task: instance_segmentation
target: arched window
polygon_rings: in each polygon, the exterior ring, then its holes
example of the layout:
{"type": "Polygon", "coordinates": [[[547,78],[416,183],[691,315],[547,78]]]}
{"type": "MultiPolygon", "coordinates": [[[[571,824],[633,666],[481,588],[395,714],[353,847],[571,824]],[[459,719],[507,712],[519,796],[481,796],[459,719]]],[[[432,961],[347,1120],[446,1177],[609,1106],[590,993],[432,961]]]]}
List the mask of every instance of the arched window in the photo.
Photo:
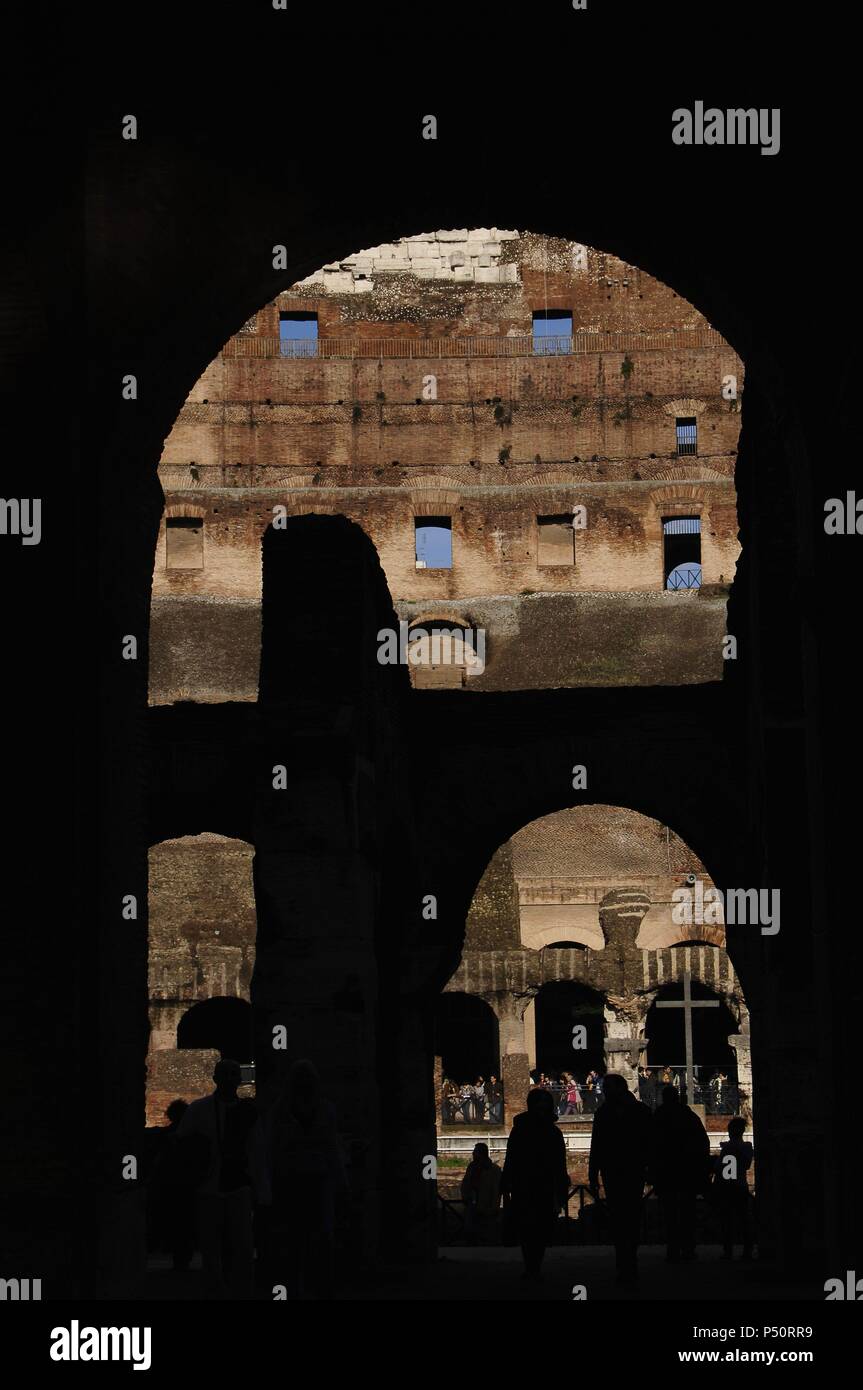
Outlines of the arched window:
{"type": "Polygon", "coordinates": [[[543,984],[536,997],[536,1072],[556,1077],[565,1072],[572,1073],[582,1081],[590,1070],[604,1071],[604,1023],[602,995],[588,986],[572,981],[557,981],[543,984]]]}
{"type": "Polygon", "coordinates": [[[468,627],[446,619],[433,619],[414,623],[409,631],[407,657],[412,684],[417,688],[462,688],[468,674],[481,668],[481,654],[474,632],[468,627]]]}
{"type": "Polygon", "coordinates": [[[686,1044],[685,1040],[686,1014],[690,1013],[692,1034],[695,1095],[689,1099],[705,1105],[709,1112],[716,1109],[716,1103],[730,1105],[730,1114],[736,1109],[737,1060],[735,1050],[728,1044],[728,1036],[738,1032],[738,1025],[728,1007],[713,990],[694,979],[689,986],[694,1007],[688,1010],[684,1001],[684,986],[679,983],[668,984],[660,990],[646,1017],[645,1032],[648,1039],[647,1063],[656,1081],[668,1080],[667,1072],[684,1094],[685,1087],[686,1044]],[[658,1008],[660,1003],[674,1006],[658,1008]]]}
{"type": "Polygon", "coordinates": [[[438,999],[435,1017],[435,1054],[441,1057],[443,1075],[456,1083],[473,1082],[480,1076],[486,1079],[500,1073],[499,1038],[498,1021],[490,1005],[480,997],[460,992],[444,992],[438,999]]]}

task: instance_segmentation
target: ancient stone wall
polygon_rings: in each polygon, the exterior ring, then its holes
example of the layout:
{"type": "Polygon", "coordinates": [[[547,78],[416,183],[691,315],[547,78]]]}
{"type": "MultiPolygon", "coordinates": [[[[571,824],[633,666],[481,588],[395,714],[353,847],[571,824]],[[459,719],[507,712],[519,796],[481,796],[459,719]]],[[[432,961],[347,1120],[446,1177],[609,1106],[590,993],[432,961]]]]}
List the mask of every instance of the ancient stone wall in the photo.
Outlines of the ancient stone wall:
{"type": "Polygon", "coordinates": [[[742,362],[693,307],[658,281],[621,261],[578,244],[491,228],[412,237],[333,263],[265,306],[226,346],[194,386],[166,442],[159,471],[167,504],[158,540],[153,589],[150,699],[155,703],[256,698],[262,538],[276,512],[342,514],[362,527],[377,549],[398,613],[413,622],[427,617],[433,604],[474,605],[489,646],[484,669],[454,683],[473,690],[628,684],[686,684],[721,679],[725,603],[739,552],[734,482],[743,377],[742,362]],[[662,520],[683,514],[701,518],[702,590],[664,592],[662,520]],[[419,568],[415,556],[414,519],[437,516],[452,520],[452,569],[419,568]],[[569,563],[541,548],[538,517],[577,516],[569,563]],[[280,313],[316,314],[319,341],[281,353],[278,334],[280,313]],[[549,353],[534,335],[533,313],[569,312],[573,336],[549,353]],[[177,562],[170,549],[180,519],[200,523],[197,554],[177,562]],[[675,420],[697,421],[697,454],[679,454],[675,420]],[[547,601],[549,594],[572,600],[564,609],[547,601]]]}
{"type": "Polygon", "coordinates": [[[158,843],[150,848],[148,969],[150,1005],[150,1037],[147,1064],[147,1123],[162,1123],[165,1106],[172,1098],[197,1099],[211,1090],[212,1067],[219,1054],[211,1049],[178,1049],[177,1031],[182,1018],[193,1005],[211,999],[240,999],[248,1002],[255,955],[256,917],[252,880],[252,845],[209,832],[158,843]]]}

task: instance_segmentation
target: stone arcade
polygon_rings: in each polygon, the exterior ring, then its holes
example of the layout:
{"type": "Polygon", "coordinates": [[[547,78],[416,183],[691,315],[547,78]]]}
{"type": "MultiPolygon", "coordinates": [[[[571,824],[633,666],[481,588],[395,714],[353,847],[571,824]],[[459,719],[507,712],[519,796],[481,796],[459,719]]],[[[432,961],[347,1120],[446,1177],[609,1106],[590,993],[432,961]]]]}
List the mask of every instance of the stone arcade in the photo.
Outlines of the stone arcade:
{"type": "MultiPolygon", "coordinates": [[[[559,173],[538,139],[530,184],[442,186],[429,163],[400,163],[401,228],[369,197],[369,169],[344,168],[336,196],[324,163],[272,178],[276,141],[242,126],[243,106],[234,102],[218,121],[218,157],[202,145],[186,160],[156,134],[136,150],[148,197],[107,131],[94,160],[94,185],[115,212],[93,228],[93,313],[101,334],[93,380],[103,402],[91,444],[99,470],[100,621],[105,634],[138,632],[142,661],[104,660],[97,706],[105,737],[98,789],[106,812],[92,865],[94,906],[68,953],[71,986],[85,1026],[86,1112],[96,1162],[73,1173],[88,1236],[51,1245],[33,1275],[107,1291],[132,1278],[140,1196],[117,1180],[117,1158],[140,1142],[147,1047],[146,949],[188,959],[155,998],[150,1062],[177,1042],[172,1019],[222,987],[245,989],[247,942],[222,964],[206,950],[240,910],[201,902],[164,943],[158,905],[147,923],[147,853],[208,833],[254,856],[254,1007],[293,1014],[298,1039],[351,1096],[352,1168],[367,1247],[430,1254],[433,1213],[421,1156],[434,1151],[433,1014],[462,960],[465,925],[481,877],[498,849],[535,819],[584,803],[632,809],[675,831],[719,884],[782,886],[783,927],[774,939],[729,927],[726,947],[749,1008],[759,1148],[759,1216],[763,1248],[790,1264],[829,1255],[834,1271],[854,1267],[850,1241],[835,1212],[855,1191],[838,1134],[831,1048],[844,1024],[835,987],[857,942],[826,914],[810,821],[785,809],[816,791],[807,783],[812,626],[801,597],[812,580],[793,496],[832,417],[798,388],[800,298],[772,280],[769,240],[744,258],[719,216],[681,234],[678,206],[657,196],[653,166],[628,211],[584,198],[582,223],[560,206],[559,173]],[[485,673],[448,689],[420,689],[433,674],[376,663],[376,632],[401,620],[480,625],[489,633],[485,673]],[[427,261],[405,308],[398,302],[403,250],[350,272],[355,319],[343,325],[335,295],[284,291],[357,246],[389,248],[400,229],[426,241],[427,261]],[[561,255],[534,238],[533,264],[478,249],[476,269],[444,263],[446,241],[423,229],[454,226],[454,253],[467,255],[466,223],[490,232],[500,225],[555,230],[561,255]],[[450,519],[453,572],[417,570],[414,532],[425,517],[450,519]],[[315,310],[320,302],[318,357],[279,355],[279,315],[315,310]],[[534,315],[570,308],[573,352],[533,352],[534,315]],[[664,547],[700,546],[701,589],[667,590],[664,547]],[[487,275],[492,295],[530,296],[515,318],[474,316],[469,301],[487,275]],[[368,356],[326,358],[327,312],[343,338],[388,340],[368,356]],[[599,506],[571,549],[560,520],[589,483],[599,506]],[[117,293],[117,228],[135,225],[139,273],[117,293]],[[445,357],[447,337],[494,340],[494,356],[445,357]],[[292,501],[284,553],[267,532],[274,502],[292,501]],[[148,381],[136,402],[119,400],[118,369],[148,381]],[[267,798],[274,763],[290,768],[289,790],[267,798]],[[745,409],[722,393],[729,376],[741,381],[746,359],[745,409]],[[668,537],[663,522],[698,519],[701,533],[668,537]],[[439,296],[442,318],[417,317],[423,293],[439,296]],[[268,268],[273,243],[287,244],[287,274],[268,268]],[[240,218],[224,205],[225,176],[237,181],[240,218]],[[119,904],[133,893],[141,907],[135,922],[120,921],[119,904]],[[572,765],[589,768],[588,791],[572,794],[572,765]],[[738,660],[721,661],[725,632],[738,638],[738,660]],[[420,915],[428,894],[438,898],[435,921],[420,915]],[[437,401],[421,394],[427,376],[437,376],[437,401]],[[410,418],[425,409],[448,427],[410,418]],[[168,237],[162,208],[176,210],[168,237]]],[[[22,1110],[43,1133],[26,1097],[40,1094],[38,1048],[21,1057],[22,1110]]],[[[39,1161],[54,1150],[40,1139],[25,1149],[39,1161]]]]}
{"type": "MultiPolygon", "coordinates": [[[[203,1094],[218,1051],[253,1050],[262,1087],[273,1066],[272,1029],[285,1030],[287,1056],[314,1055],[334,1096],[351,1165],[357,1223],[369,1252],[397,1217],[377,1207],[382,1172],[410,1215],[409,1248],[426,1249],[433,1232],[421,1165],[435,1121],[431,1024],[437,990],[479,994],[500,1018],[507,1120],[524,1101],[530,1057],[531,998],[552,980],[584,982],[603,996],[607,1061],[634,1082],[637,1041],[658,988],[691,972],[733,992],[748,1104],[748,1014],[719,933],[655,932],[681,877],[657,876],[621,805],[640,798],[635,775],[615,798],[603,796],[604,739],[594,718],[586,753],[556,721],[530,735],[547,739],[540,805],[602,798],[575,830],[547,816],[545,826],[572,879],[588,842],[629,829],[629,853],[589,878],[584,953],[538,949],[529,925],[541,903],[526,901],[491,940],[480,929],[485,879],[468,914],[466,844],[429,851],[441,793],[476,809],[475,853],[489,852],[490,808],[527,820],[531,781],[517,765],[529,752],[473,740],[460,758],[447,749],[444,781],[428,777],[428,749],[448,744],[434,717],[484,719],[489,698],[545,689],[612,688],[698,686],[722,679],[727,600],[739,551],[733,470],[741,416],[723,383],[744,378],[743,363],[693,307],[637,268],[578,243],[486,227],[429,233],[348,256],[286,289],[244,324],[194,386],[166,443],[159,471],[167,502],[156,549],[149,652],[154,763],[151,841],[149,1119],[155,1122],[170,1093],[203,1094]],[[401,859],[401,888],[379,873],[374,847],[385,832],[389,860],[401,859]],[[398,634],[408,671],[381,662],[381,634],[398,634]],[[456,936],[420,911],[432,891],[456,936]],[[423,527],[447,542],[428,564],[423,527]],[[385,746],[397,775],[382,783],[377,768],[385,746]],[[410,730],[419,716],[427,730],[418,759],[410,730]],[[589,774],[572,792],[573,751],[589,774]],[[636,939],[642,918],[653,923],[651,947],[636,939]],[[678,585],[668,577],[684,563],[690,578],[678,585]],[[267,773],[287,766],[286,787],[267,773]]],[[[647,840],[670,833],[648,820],[647,840]]]]}

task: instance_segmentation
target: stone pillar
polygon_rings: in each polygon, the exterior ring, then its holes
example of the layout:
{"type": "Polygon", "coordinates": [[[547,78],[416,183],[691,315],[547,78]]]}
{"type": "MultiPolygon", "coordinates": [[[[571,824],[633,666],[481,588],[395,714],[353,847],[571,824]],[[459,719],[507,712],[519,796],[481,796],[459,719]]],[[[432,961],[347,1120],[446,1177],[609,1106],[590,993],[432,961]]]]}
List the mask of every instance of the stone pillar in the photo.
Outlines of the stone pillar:
{"type": "Polygon", "coordinates": [[[515,1116],[526,1108],[526,1099],[530,1084],[528,1058],[526,1052],[505,1054],[502,1058],[502,1078],[504,1089],[504,1123],[507,1128],[511,1128],[515,1116]]]}
{"type": "Polygon", "coordinates": [[[752,1080],[752,1070],[750,1038],[748,1034],[729,1035],[728,1043],[735,1050],[737,1065],[737,1073],[739,1093],[738,1113],[751,1124],[753,1116],[752,1080]]]}
{"type": "Polygon", "coordinates": [[[434,1058],[434,1093],[435,1115],[435,1126],[436,1132],[440,1132],[440,1128],[442,1120],[442,1111],[441,1107],[442,1095],[442,1082],[443,1078],[442,1065],[442,1057],[436,1055],[434,1058]]]}
{"type": "Polygon", "coordinates": [[[501,1059],[501,1077],[504,1088],[504,1122],[507,1127],[511,1126],[515,1115],[524,1110],[530,1082],[530,1063],[526,1042],[525,1013],[528,1001],[514,995],[500,995],[495,1001],[498,1016],[501,1059]]]}
{"type": "Polygon", "coordinates": [[[523,1018],[525,1043],[530,1070],[536,1070],[536,1001],[533,997],[525,1010],[523,1018]]]}
{"type": "Polygon", "coordinates": [[[607,1032],[605,1058],[607,1072],[623,1075],[630,1091],[638,1097],[638,1080],[637,1067],[641,1061],[641,1054],[646,1044],[643,1040],[639,1043],[640,1030],[636,1010],[621,1001],[614,1001],[619,1007],[606,1003],[604,1010],[607,1032]],[[632,1049],[621,1048],[618,1044],[625,1040],[632,1040],[632,1049]]]}

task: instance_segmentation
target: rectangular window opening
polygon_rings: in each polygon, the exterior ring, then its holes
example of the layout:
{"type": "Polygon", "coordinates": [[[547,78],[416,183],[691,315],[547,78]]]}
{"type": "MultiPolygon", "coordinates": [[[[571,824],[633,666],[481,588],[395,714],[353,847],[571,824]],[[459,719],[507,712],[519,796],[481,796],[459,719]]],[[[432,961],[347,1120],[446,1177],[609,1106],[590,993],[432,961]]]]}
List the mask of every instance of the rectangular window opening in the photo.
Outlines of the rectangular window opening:
{"type": "Polygon", "coordinates": [[[200,569],[204,568],[203,549],[203,520],[199,518],[176,517],[166,519],[166,568],[180,570],[200,569]]]}
{"type": "Polygon", "coordinates": [[[678,456],[687,455],[695,455],[697,451],[697,421],[695,417],[680,417],[675,420],[676,432],[677,452],[678,456]]]}
{"type": "Polygon", "coordinates": [[[538,555],[537,562],[539,566],[572,566],[575,562],[575,533],[572,516],[565,513],[537,516],[538,544],[538,555]]]}
{"type": "Polygon", "coordinates": [[[415,518],[415,557],[417,569],[452,569],[452,523],[450,517],[429,517],[415,518]]]}
{"type": "Polygon", "coordinates": [[[671,591],[697,589],[701,587],[702,579],[701,550],[701,521],[699,517],[675,517],[663,519],[663,566],[664,588],[671,591]]]}
{"type": "Polygon", "coordinates": [[[569,310],[555,309],[533,312],[533,351],[537,354],[568,355],[572,350],[572,314],[569,310]]]}
{"type": "Polygon", "coordinates": [[[318,331],[318,317],[317,313],[299,312],[280,312],[279,319],[280,352],[282,356],[305,357],[315,357],[317,353],[318,331]]]}

